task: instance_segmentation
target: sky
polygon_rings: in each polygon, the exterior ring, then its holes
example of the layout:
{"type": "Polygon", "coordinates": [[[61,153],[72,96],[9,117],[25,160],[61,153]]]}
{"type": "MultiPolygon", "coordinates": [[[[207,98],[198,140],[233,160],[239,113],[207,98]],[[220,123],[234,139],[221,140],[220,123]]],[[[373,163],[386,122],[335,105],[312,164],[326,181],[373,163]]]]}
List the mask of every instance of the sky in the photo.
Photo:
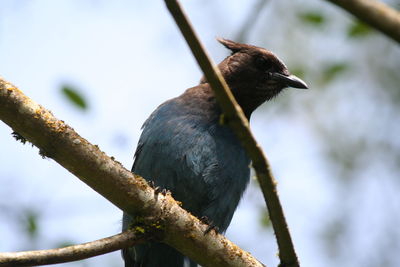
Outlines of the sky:
{"type": "MultiPolygon", "coordinates": [[[[197,84],[201,76],[200,71],[162,1],[66,1],[35,0],[31,1],[1,1],[0,6],[0,75],[17,86],[27,95],[71,126],[82,136],[130,169],[142,123],[159,104],[182,93],[186,89],[197,84]],[[88,111],[81,111],[65,100],[59,89],[65,84],[78,88],[89,104],[88,111]]],[[[0,122],[0,251],[9,251],[52,248],[64,242],[82,243],[120,232],[122,212],[52,160],[39,157],[37,148],[18,143],[10,135],[12,129],[0,122]],[[38,238],[32,241],[23,232],[16,220],[25,210],[34,211],[39,215],[38,238]]],[[[329,219],[325,215],[335,202],[335,184],[321,171],[320,152],[315,144],[315,135],[305,126],[306,119],[298,114],[284,121],[266,119],[264,111],[273,110],[273,101],[253,116],[251,124],[255,135],[267,154],[279,181],[279,192],[302,266],[326,266],[330,259],[316,242],[319,227],[329,219]]],[[[215,37],[234,38],[251,6],[247,1],[214,2],[198,1],[182,1],[192,22],[212,57],[217,63],[229,53],[215,41],[215,37]]],[[[271,229],[262,227],[260,215],[265,205],[253,178],[226,234],[228,238],[269,266],[278,265],[277,249],[271,229]]],[[[118,251],[107,255],[58,266],[123,266],[118,251]]],[[[292,47],[288,49],[271,41],[266,43],[285,61],[294,62],[300,55],[309,53],[292,47]]],[[[303,98],[316,93],[311,90],[307,92],[287,91],[280,98],[291,96],[303,98]]],[[[283,6],[272,2],[272,10],[282,11],[283,6]]],[[[303,102],[292,109],[307,109],[303,102]]],[[[338,49],[338,57],[346,57],[345,53],[338,49]]],[[[299,42],[309,42],[303,37],[299,37],[299,42]]],[[[308,55],[317,61],[318,55],[308,55]]],[[[293,19],[288,11],[287,20],[293,19]]],[[[279,25],[270,31],[278,31],[279,25]]]]}

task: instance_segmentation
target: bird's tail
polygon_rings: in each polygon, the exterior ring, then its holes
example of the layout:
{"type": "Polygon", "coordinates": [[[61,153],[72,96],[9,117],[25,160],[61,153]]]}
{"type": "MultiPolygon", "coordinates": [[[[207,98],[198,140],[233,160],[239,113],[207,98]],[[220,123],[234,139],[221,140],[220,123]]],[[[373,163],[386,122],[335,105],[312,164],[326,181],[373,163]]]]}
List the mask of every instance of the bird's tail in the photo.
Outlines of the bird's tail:
{"type": "Polygon", "coordinates": [[[180,253],[173,248],[165,244],[161,243],[145,243],[147,244],[138,245],[132,248],[126,249],[122,252],[125,263],[125,267],[181,267],[188,266],[193,267],[197,266],[197,264],[186,259],[186,265],[185,262],[185,256],[180,253]]]}
{"type": "MultiPolygon", "coordinates": [[[[125,263],[125,267],[197,267],[197,264],[190,260],[179,252],[173,248],[163,243],[149,242],[143,244],[137,245],[131,248],[123,249],[122,253],[125,263]]],[[[127,229],[129,224],[132,219],[128,214],[124,214],[123,221],[123,230],[127,229]]]]}

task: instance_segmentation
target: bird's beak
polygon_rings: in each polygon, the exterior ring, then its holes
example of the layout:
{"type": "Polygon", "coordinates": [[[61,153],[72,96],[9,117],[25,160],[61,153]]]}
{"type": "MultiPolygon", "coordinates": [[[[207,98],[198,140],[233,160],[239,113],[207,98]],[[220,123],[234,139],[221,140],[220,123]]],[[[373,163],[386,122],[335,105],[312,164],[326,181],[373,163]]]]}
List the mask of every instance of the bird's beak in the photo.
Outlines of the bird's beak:
{"type": "Polygon", "coordinates": [[[271,79],[278,81],[284,84],[288,87],[290,87],[302,89],[308,89],[308,87],[306,83],[304,81],[297,77],[293,75],[287,75],[289,76],[280,73],[274,72],[275,73],[270,73],[271,79]]]}

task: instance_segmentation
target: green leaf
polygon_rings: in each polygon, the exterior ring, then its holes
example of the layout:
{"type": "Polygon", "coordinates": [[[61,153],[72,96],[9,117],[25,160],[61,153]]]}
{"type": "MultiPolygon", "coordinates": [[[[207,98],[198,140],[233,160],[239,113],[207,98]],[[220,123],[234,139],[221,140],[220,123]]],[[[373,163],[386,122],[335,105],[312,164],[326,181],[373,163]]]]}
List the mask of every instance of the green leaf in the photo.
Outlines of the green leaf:
{"type": "Polygon", "coordinates": [[[347,35],[352,38],[359,38],[364,37],[372,33],[372,28],[360,21],[355,21],[350,25],[348,26],[347,31],[347,35]]]}
{"type": "Polygon", "coordinates": [[[326,19],[325,18],[322,14],[312,11],[309,11],[309,12],[300,13],[298,16],[304,23],[316,26],[320,26],[325,23],[326,19]]]}
{"type": "Polygon", "coordinates": [[[265,210],[267,209],[262,209],[260,212],[260,222],[262,227],[267,228],[271,228],[272,225],[267,211],[265,210]]]}
{"type": "Polygon", "coordinates": [[[82,95],[82,94],[77,91],[79,90],[77,90],[71,86],[67,85],[63,85],[61,90],[62,94],[67,98],[67,100],[78,108],[83,109],[81,110],[86,110],[88,106],[86,101],[82,95]]]}
{"type": "Polygon", "coordinates": [[[21,220],[21,225],[25,231],[28,236],[32,239],[34,239],[37,237],[38,233],[38,223],[39,213],[36,211],[31,209],[27,209],[20,215],[22,215],[21,220]]]}
{"type": "Polygon", "coordinates": [[[335,79],[339,75],[348,70],[349,67],[347,63],[342,63],[344,62],[340,63],[336,63],[328,64],[323,70],[322,76],[325,83],[328,83],[335,79]]]}
{"type": "Polygon", "coordinates": [[[29,214],[27,218],[27,223],[26,227],[27,231],[31,236],[35,236],[37,233],[38,228],[37,225],[37,215],[35,214],[29,214]]]}

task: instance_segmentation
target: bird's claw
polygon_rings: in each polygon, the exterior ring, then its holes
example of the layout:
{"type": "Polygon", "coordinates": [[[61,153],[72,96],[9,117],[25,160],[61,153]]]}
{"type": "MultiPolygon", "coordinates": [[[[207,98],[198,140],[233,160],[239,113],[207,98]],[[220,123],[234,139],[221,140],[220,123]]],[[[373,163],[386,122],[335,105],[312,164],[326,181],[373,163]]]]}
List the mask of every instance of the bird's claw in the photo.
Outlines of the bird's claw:
{"type": "Polygon", "coordinates": [[[157,185],[154,189],[154,196],[157,201],[158,196],[160,193],[164,196],[166,196],[168,192],[168,190],[164,188],[162,189],[158,186],[157,185]]]}
{"type": "Polygon", "coordinates": [[[217,235],[218,233],[219,229],[220,228],[212,223],[210,224],[209,224],[207,228],[204,232],[204,235],[206,235],[212,230],[214,230],[217,235]]]}
{"type": "Polygon", "coordinates": [[[157,201],[159,193],[161,192],[161,188],[157,186],[157,187],[154,188],[154,197],[156,201],[157,201]]]}
{"type": "Polygon", "coordinates": [[[204,223],[210,225],[208,224],[212,224],[208,217],[207,216],[203,216],[199,218],[200,221],[204,223]]]}
{"type": "Polygon", "coordinates": [[[208,225],[207,229],[204,231],[204,235],[208,234],[211,230],[214,230],[217,234],[219,230],[219,227],[214,224],[207,216],[203,216],[199,218],[200,221],[208,225]]]}

